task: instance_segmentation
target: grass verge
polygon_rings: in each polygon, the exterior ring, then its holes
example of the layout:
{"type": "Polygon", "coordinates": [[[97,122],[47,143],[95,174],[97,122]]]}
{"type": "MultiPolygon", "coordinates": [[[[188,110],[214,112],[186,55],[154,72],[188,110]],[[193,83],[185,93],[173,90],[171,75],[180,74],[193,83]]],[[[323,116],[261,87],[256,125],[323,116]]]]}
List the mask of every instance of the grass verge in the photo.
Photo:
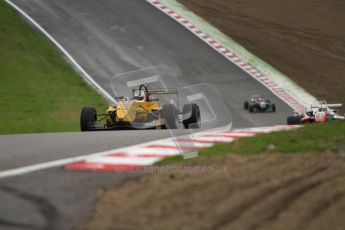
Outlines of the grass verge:
{"type": "Polygon", "coordinates": [[[0,1],[0,94],[0,106],[1,110],[0,117],[0,134],[27,133],[68,131],[79,131],[79,114],[82,107],[86,105],[94,105],[97,109],[104,108],[105,102],[98,93],[91,88],[69,65],[61,56],[49,41],[38,32],[32,29],[26,22],[19,18],[15,11],[3,1],[0,1]]]}
{"type": "MultiPolygon", "coordinates": [[[[345,153],[345,122],[337,121],[335,122],[330,122],[322,124],[316,124],[305,126],[296,130],[275,132],[259,135],[252,137],[240,139],[229,144],[218,144],[206,149],[199,151],[199,156],[218,156],[230,154],[248,155],[253,154],[260,154],[281,153],[285,154],[306,153],[319,153],[324,152],[345,153]]],[[[184,160],[181,156],[168,157],[157,163],[160,164],[165,164],[184,160]]]]}

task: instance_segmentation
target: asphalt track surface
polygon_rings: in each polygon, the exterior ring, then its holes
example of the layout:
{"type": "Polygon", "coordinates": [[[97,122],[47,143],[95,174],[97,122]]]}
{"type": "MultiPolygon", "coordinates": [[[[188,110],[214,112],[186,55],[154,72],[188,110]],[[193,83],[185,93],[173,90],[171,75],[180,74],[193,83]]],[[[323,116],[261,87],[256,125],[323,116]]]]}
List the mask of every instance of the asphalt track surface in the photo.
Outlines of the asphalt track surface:
{"type": "MultiPolygon", "coordinates": [[[[181,83],[185,85],[201,83],[210,83],[216,86],[232,115],[234,128],[285,124],[286,115],[291,113],[292,109],[274,95],[267,89],[236,66],[231,63],[187,30],[143,0],[85,0],[81,1],[53,0],[14,0],[13,2],[31,16],[59,42],[95,80],[99,84],[111,94],[110,79],[114,75],[158,65],[165,65],[173,69],[181,83]],[[277,104],[277,112],[266,114],[250,114],[243,109],[243,102],[252,94],[260,93],[277,104]]],[[[58,167],[19,176],[0,179],[0,229],[68,229],[87,218],[99,189],[120,184],[138,174],[120,172],[112,173],[68,172],[58,167]]],[[[121,147],[169,136],[167,131],[120,131],[112,132],[45,134],[0,136],[1,151],[0,166],[1,171],[37,163],[88,154],[117,147],[121,147]]]]}

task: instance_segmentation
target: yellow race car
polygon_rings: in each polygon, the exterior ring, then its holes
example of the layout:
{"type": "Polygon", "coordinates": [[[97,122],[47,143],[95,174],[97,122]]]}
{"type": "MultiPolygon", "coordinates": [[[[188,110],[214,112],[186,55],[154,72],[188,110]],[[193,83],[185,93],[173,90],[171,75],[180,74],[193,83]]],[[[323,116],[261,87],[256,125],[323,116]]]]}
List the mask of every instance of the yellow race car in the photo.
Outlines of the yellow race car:
{"type": "Polygon", "coordinates": [[[96,110],[92,107],[84,107],[81,112],[80,119],[80,125],[81,131],[107,130],[126,129],[176,129],[179,127],[178,123],[182,123],[184,128],[200,128],[201,124],[200,110],[198,104],[187,104],[183,105],[183,110],[179,112],[178,105],[170,104],[165,104],[161,107],[159,99],[153,96],[157,94],[178,94],[177,89],[150,89],[145,85],[140,85],[138,89],[132,89],[132,99],[124,96],[116,97],[117,105],[109,105],[105,113],[97,114],[96,110]]]}

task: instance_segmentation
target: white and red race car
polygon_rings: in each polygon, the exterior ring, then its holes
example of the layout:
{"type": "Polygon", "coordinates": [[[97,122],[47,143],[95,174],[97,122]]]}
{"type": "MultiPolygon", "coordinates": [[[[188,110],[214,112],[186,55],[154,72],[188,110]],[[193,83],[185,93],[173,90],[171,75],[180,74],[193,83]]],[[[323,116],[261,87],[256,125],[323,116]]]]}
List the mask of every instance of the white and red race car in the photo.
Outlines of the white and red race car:
{"type": "Polygon", "coordinates": [[[323,100],[324,101],[320,101],[318,105],[313,105],[303,113],[302,114],[295,112],[296,113],[292,116],[288,116],[287,119],[287,124],[290,125],[315,123],[313,122],[320,123],[335,120],[345,120],[345,117],[338,114],[338,110],[334,110],[334,108],[341,108],[343,104],[327,104],[327,102],[323,100]]]}

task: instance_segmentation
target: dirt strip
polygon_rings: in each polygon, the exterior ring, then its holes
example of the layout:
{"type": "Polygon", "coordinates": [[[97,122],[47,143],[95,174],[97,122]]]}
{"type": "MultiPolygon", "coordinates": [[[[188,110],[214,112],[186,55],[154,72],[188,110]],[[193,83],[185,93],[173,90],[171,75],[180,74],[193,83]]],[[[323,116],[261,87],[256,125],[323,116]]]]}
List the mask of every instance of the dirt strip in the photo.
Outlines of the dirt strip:
{"type": "Polygon", "coordinates": [[[312,154],[308,155],[266,155],[242,157],[238,156],[228,156],[224,158],[213,158],[201,157],[187,163],[159,168],[151,168],[151,176],[145,176],[112,190],[102,192],[94,213],[89,222],[79,228],[82,229],[314,229],[344,229],[345,223],[343,216],[345,209],[345,157],[332,154],[312,154]]]}

